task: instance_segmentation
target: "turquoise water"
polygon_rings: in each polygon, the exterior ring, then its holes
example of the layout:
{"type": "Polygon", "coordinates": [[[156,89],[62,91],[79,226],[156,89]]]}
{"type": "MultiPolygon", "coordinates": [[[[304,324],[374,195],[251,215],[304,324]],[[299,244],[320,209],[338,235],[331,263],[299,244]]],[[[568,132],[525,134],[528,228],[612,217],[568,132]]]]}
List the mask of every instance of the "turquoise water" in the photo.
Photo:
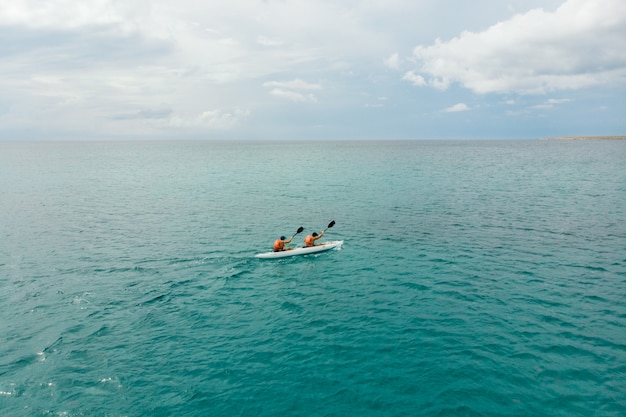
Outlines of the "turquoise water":
{"type": "MultiPolygon", "coordinates": [[[[420,142],[314,142],[0,143],[0,416],[626,416],[626,141],[502,141],[420,142]],[[279,234],[290,235],[303,225],[308,233],[322,230],[332,219],[337,224],[326,232],[328,240],[346,240],[342,249],[316,255],[267,261],[253,258],[256,253],[268,251],[279,234]]],[[[305,232],[293,239],[300,245],[305,232]]]]}

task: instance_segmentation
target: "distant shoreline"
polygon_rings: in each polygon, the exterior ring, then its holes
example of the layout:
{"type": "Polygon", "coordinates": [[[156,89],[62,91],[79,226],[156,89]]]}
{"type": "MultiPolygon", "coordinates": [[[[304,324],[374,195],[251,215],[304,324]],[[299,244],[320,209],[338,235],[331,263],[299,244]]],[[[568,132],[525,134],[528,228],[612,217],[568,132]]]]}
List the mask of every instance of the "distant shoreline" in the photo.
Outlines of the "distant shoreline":
{"type": "Polygon", "coordinates": [[[626,140],[626,136],[564,136],[566,137],[544,138],[541,140],[626,140]]]}

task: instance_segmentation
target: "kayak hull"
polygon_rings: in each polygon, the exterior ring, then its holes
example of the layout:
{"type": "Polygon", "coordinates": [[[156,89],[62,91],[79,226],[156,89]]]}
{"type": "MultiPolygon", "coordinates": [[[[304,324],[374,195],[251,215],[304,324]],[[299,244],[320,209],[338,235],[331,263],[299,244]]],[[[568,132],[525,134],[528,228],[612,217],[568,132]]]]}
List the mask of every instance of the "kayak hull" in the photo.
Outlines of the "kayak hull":
{"type": "Polygon", "coordinates": [[[342,241],[331,241],[327,242],[311,247],[301,247],[283,251],[262,253],[255,255],[256,258],[265,259],[272,259],[311,254],[322,252],[341,247],[343,243],[343,239],[342,241]]]}

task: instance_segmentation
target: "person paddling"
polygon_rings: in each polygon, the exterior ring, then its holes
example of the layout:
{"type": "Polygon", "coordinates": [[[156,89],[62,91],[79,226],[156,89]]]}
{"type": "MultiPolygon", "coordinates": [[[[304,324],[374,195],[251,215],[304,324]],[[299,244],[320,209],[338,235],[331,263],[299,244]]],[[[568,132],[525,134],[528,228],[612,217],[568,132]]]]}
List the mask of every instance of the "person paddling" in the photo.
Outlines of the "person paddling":
{"type": "Polygon", "coordinates": [[[311,247],[316,246],[318,245],[314,242],[324,236],[325,231],[329,228],[333,227],[335,225],[335,221],[333,220],[328,224],[327,228],[322,231],[319,235],[315,232],[310,235],[306,236],[305,240],[304,238],[305,247],[311,247]]]}
{"type": "Polygon", "coordinates": [[[292,237],[287,240],[286,240],[285,236],[282,236],[274,242],[274,252],[276,252],[293,249],[291,248],[285,248],[285,245],[291,243],[293,237],[292,237]]]}
{"type": "Polygon", "coordinates": [[[305,239],[304,238],[305,247],[309,247],[316,246],[315,242],[319,239],[324,236],[325,231],[322,231],[319,235],[315,232],[310,235],[307,235],[305,239]]]}
{"type": "Polygon", "coordinates": [[[288,239],[287,240],[285,236],[282,236],[274,242],[273,252],[278,252],[286,250],[291,250],[294,248],[285,248],[285,245],[291,243],[291,242],[294,236],[301,232],[305,229],[302,227],[300,227],[295,234],[288,239]]]}

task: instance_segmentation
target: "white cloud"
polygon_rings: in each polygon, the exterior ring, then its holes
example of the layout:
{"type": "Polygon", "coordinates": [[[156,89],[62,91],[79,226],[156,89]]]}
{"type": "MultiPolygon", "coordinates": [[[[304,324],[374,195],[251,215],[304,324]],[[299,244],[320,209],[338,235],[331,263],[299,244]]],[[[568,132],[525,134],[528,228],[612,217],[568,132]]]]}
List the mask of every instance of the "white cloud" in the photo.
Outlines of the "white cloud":
{"type": "Polygon", "coordinates": [[[230,111],[226,111],[221,109],[214,109],[203,112],[194,118],[188,119],[178,116],[174,116],[168,119],[164,125],[168,127],[189,129],[208,128],[212,130],[227,130],[235,127],[244,119],[249,116],[250,112],[249,110],[236,109],[230,111]]]}
{"type": "Polygon", "coordinates": [[[198,120],[200,124],[208,126],[214,129],[228,129],[232,128],[245,118],[249,116],[250,112],[246,110],[236,109],[234,111],[226,112],[222,110],[212,110],[203,112],[199,117],[198,120]]]}
{"type": "Polygon", "coordinates": [[[46,1],[34,0],[12,0],[0,2],[0,25],[27,28],[33,30],[55,30],[64,31],[83,30],[87,28],[97,28],[108,31],[110,34],[125,35],[151,32],[150,37],[161,39],[168,36],[163,31],[155,30],[159,24],[153,21],[152,13],[157,10],[141,1],[105,0],[50,0],[46,1]]]}
{"type": "Polygon", "coordinates": [[[416,74],[415,73],[414,71],[410,71],[406,73],[405,73],[402,80],[406,80],[412,83],[413,85],[421,87],[427,85],[427,83],[424,78],[420,75],[416,74]]]}
{"type": "Polygon", "coordinates": [[[317,103],[317,98],[311,93],[307,94],[300,92],[303,91],[318,90],[322,88],[320,84],[315,84],[307,82],[297,78],[290,81],[275,81],[265,82],[262,86],[271,88],[270,95],[291,101],[305,103],[303,102],[317,103]]]}
{"type": "MultiPolygon", "coordinates": [[[[412,53],[419,66],[416,72],[428,77],[425,83],[436,88],[445,89],[452,83],[456,82],[477,93],[502,93],[541,94],[552,91],[583,88],[600,85],[626,85],[626,49],[623,44],[626,37],[626,2],[622,0],[591,1],[587,0],[567,0],[553,12],[535,9],[496,24],[481,32],[464,31],[459,36],[447,41],[438,40],[430,46],[417,46],[412,53]]],[[[418,85],[424,85],[414,72],[405,74],[404,78],[418,85]]]]}
{"type": "Polygon", "coordinates": [[[455,112],[459,112],[468,111],[469,109],[469,107],[464,103],[458,103],[454,105],[445,109],[444,108],[444,112],[450,113],[455,112]]]}
{"type": "Polygon", "coordinates": [[[398,69],[400,65],[400,60],[399,55],[398,53],[394,53],[388,58],[384,61],[385,65],[390,68],[393,69],[398,69]]]}
{"type": "Polygon", "coordinates": [[[260,45],[270,47],[282,46],[285,43],[282,41],[277,39],[273,39],[265,36],[258,36],[257,39],[257,43],[260,45]]]}
{"type": "Polygon", "coordinates": [[[566,103],[571,101],[571,99],[548,99],[543,103],[533,106],[532,107],[532,108],[537,109],[550,109],[560,104],[566,103]]]}
{"type": "Polygon", "coordinates": [[[294,90],[317,90],[321,89],[321,85],[317,84],[309,83],[300,79],[293,79],[295,80],[282,82],[276,81],[265,82],[262,86],[268,87],[272,87],[289,89],[294,90]]]}
{"type": "Polygon", "coordinates": [[[173,114],[172,109],[165,107],[160,108],[152,108],[144,109],[137,111],[129,113],[123,113],[111,116],[112,119],[117,120],[123,120],[152,119],[163,119],[167,118],[173,114]]]}
{"type": "Polygon", "coordinates": [[[310,102],[314,103],[318,101],[313,94],[304,94],[294,91],[287,90],[276,88],[270,91],[270,95],[284,99],[295,102],[310,102]]]}
{"type": "MultiPolygon", "coordinates": [[[[386,106],[402,121],[393,128],[415,131],[415,122],[421,127],[442,123],[446,116],[427,121],[410,115],[417,106],[430,106],[431,92],[415,95],[407,86],[445,90],[455,83],[477,92],[512,92],[505,96],[484,100],[516,99],[516,106],[522,106],[515,93],[546,92],[586,85],[611,86],[593,91],[595,99],[607,104],[606,114],[618,114],[623,92],[618,83],[625,79],[623,2],[615,0],[509,0],[505,3],[486,0],[455,4],[457,12],[451,16],[445,3],[429,0],[411,2],[404,0],[304,0],[300,1],[272,0],[180,0],[175,3],[165,0],[13,0],[0,2],[0,57],[0,141],[8,130],[55,131],[61,138],[65,132],[81,132],[88,136],[194,134],[234,128],[233,137],[259,133],[277,123],[293,138],[310,129],[314,122],[306,104],[325,101],[319,112],[332,111],[334,120],[363,118],[349,134],[368,136],[375,133],[368,126],[385,124],[392,113],[364,110],[386,106]],[[299,115],[288,120],[271,120],[272,116],[286,114],[276,108],[299,115]],[[390,69],[398,72],[405,81],[390,78],[390,69]],[[407,56],[417,43],[417,55],[407,56]]],[[[448,89],[445,100],[450,103],[463,102],[456,87],[448,89]]],[[[315,134],[336,133],[338,127],[329,123],[315,134]]],[[[588,96],[577,94],[575,106],[583,106],[588,96]]],[[[525,105],[554,106],[562,104],[538,101],[525,105]]]]}

